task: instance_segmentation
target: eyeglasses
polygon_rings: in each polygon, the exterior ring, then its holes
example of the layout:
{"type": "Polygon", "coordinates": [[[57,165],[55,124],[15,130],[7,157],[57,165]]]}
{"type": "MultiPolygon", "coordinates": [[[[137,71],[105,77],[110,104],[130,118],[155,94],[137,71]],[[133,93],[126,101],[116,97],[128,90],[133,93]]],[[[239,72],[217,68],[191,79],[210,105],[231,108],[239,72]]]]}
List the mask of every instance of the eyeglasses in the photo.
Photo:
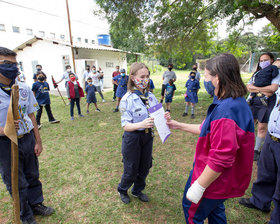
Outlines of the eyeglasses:
{"type": "Polygon", "coordinates": [[[14,62],[7,60],[0,60],[0,63],[3,64],[14,64],[18,66],[20,64],[18,62],[14,62]]]}

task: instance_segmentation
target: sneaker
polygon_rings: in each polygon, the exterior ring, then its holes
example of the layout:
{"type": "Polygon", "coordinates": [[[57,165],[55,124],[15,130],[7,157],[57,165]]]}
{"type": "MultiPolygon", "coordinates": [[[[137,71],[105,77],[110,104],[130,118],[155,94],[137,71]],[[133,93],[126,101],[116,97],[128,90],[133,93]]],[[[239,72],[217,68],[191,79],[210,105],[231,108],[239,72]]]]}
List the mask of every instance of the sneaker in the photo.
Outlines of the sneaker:
{"type": "Polygon", "coordinates": [[[33,206],[31,206],[34,215],[49,216],[54,213],[54,209],[50,207],[45,206],[43,203],[39,203],[33,206]]]}
{"type": "Polygon", "coordinates": [[[264,106],[267,106],[268,104],[267,98],[265,97],[260,97],[260,100],[264,106]]]}
{"type": "Polygon", "coordinates": [[[242,198],[239,200],[239,204],[240,204],[248,208],[251,208],[259,210],[263,212],[267,212],[266,213],[270,212],[270,209],[267,209],[263,210],[258,208],[253,204],[251,203],[250,198],[242,198]]]}
{"type": "Polygon", "coordinates": [[[74,120],[74,119],[73,115],[70,119],[73,120],[74,120]]]}
{"type": "Polygon", "coordinates": [[[97,108],[95,111],[97,112],[101,112],[101,110],[97,108]]]}
{"type": "Polygon", "coordinates": [[[133,194],[131,195],[137,198],[143,202],[149,202],[149,199],[147,195],[141,192],[138,194],[131,193],[133,194]]]}
{"type": "Polygon", "coordinates": [[[84,117],[84,115],[80,114],[79,113],[79,117],[84,117]]]}
{"type": "Polygon", "coordinates": [[[123,203],[128,204],[130,203],[130,197],[127,195],[129,194],[119,193],[121,200],[123,203]]]}
{"type": "Polygon", "coordinates": [[[191,118],[194,119],[195,117],[194,113],[193,115],[192,113],[191,118]]]}
{"type": "Polygon", "coordinates": [[[55,119],[55,120],[50,121],[48,122],[52,124],[56,123],[60,123],[60,121],[55,119]]]}
{"type": "Polygon", "coordinates": [[[86,113],[89,114],[89,111],[87,109],[86,113]]]}
{"type": "Polygon", "coordinates": [[[37,124],[38,130],[42,127],[41,123],[40,125],[38,125],[37,124]]]}
{"type": "Polygon", "coordinates": [[[105,102],[105,99],[103,99],[102,102],[105,102]]]}
{"type": "Polygon", "coordinates": [[[167,109],[166,112],[170,112],[171,111],[167,109]]]}
{"type": "Polygon", "coordinates": [[[116,108],[113,112],[119,112],[119,109],[116,108]]]}
{"type": "Polygon", "coordinates": [[[184,112],[182,116],[185,117],[189,114],[184,112]]]}
{"type": "Polygon", "coordinates": [[[37,224],[36,219],[35,221],[34,217],[32,217],[24,221],[22,221],[22,224],[37,224]]]}
{"type": "Polygon", "coordinates": [[[112,102],[115,102],[115,99],[113,99],[112,102]]]}
{"type": "Polygon", "coordinates": [[[260,156],[260,152],[255,150],[254,151],[254,159],[252,160],[257,161],[258,161],[260,156]]]}

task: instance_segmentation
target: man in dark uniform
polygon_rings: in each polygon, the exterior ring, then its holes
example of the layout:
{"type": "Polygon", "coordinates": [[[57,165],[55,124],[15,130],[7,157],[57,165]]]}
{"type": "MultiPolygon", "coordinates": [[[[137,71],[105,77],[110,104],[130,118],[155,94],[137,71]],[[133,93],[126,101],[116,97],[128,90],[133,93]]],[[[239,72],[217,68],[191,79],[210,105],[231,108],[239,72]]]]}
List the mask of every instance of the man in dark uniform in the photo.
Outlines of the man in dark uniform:
{"type": "MultiPolygon", "coordinates": [[[[44,199],[42,189],[42,185],[39,179],[39,167],[37,158],[42,151],[42,144],[36,121],[34,114],[38,108],[37,102],[30,88],[25,83],[18,82],[19,88],[19,111],[20,119],[13,121],[17,130],[18,139],[19,161],[19,185],[20,213],[21,219],[23,224],[36,224],[33,214],[45,216],[51,215],[54,211],[54,209],[46,206],[42,203],[44,199]]],[[[4,135],[4,129],[6,122],[8,108],[10,103],[11,87],[15,82],[18,72],[16,57],[16,53],[4,47],[0,47],[0,173],[8,191],[11,195],[11,142],[8,137],[4,135]]]]}

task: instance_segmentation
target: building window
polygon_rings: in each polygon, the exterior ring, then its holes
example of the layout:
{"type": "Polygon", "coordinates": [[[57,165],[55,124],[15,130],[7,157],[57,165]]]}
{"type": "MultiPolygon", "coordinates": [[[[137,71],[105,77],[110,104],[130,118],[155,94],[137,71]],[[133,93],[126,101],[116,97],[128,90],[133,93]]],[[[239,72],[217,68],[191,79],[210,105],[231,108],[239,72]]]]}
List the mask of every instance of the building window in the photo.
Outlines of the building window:
{"type": "Polygon", "coordinates": [[[95,44],[95,40],[92,40],[91,43],[94,44],[95,44]]]}
{"type": "Polygon", "coordinates": [[[55,33],[50,33],[50,37],[54,39],[55,39],[55,33]]]}
{"type": "Polygon", "coordinates": [[[60,39],[65,40],[65,35],[61,34],[60,37],[60,39]]]}
{"type": "Polygon", "coordinates": [[[85,39],[85,43],[88,43],[88,39],[85,39]]]}
{"type": "Polygon", "coordinates": [[[113,62],[106,62],[106,67],[113,68],[114,66],[113,62]]]}
{"type": "Polygon", "coordinates": [[[5,31],[5,25],[4,24],[0,24],[0,31],[5,31]]]}
{"type": "Polygon", "coordinates": [[[77,40],[80,44],[81,42],[81,38],[79,37],[78,36],[77,40]]]}
{"type": "Polygon", "coordinates": [[[19,27],[13,26],[12,28],[14,33],[20,33],[20,28],[19,27]]]}
{"type": "Polygon", "coordinates": [[[43,31],[39,31],[39,36],[44,37],[45,36],[45,32],[43,31]]]}
{"type": "Polygon", "coordinates": [[[29,35],[33,35],[33,30],[31,29],[26,29],[26,34],[29,35]]]}

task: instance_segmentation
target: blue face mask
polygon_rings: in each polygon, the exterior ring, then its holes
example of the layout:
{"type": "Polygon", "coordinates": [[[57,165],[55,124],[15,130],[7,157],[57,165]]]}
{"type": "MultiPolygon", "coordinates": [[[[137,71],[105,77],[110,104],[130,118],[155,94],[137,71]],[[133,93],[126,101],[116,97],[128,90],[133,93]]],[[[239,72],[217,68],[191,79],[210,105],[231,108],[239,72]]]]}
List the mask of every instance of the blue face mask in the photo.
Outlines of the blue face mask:
{"type": "Polygon", "coordinates": [[[121,73],[121,77],[122,75],[124,78],[125,74],[126,73],[121,73]]]}
{"type": "Polygon", "coordinates": [[[91,85],[92,83],[92,81],[89,82],[88,80],[88,84],[91,85]]]}
{"type": "Polygon", "coordinates": [[[93,73],[97,72],[95,71],[97,70],[92,70],[93,73]]]}
{"type": "Polygon", "coordinates": [[[7,78],[11,80],[13,80],[17,77],[18,73],[18,68],[16,63],[12,64],[0,64],[0,73],[7,78]]]}

